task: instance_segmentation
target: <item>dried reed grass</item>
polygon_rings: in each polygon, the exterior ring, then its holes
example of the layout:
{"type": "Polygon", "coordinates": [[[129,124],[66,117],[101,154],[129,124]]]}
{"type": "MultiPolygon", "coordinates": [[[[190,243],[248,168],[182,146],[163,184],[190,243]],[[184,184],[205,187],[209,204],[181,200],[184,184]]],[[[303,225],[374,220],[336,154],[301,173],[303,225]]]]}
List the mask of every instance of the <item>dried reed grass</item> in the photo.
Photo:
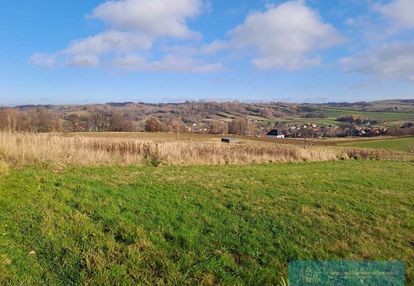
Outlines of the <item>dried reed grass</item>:
{"type": "Polygon", "coordinates": [[[8,165],[4,162],[0,160],[0,176],[1,176],[7,173],[8,169],[8,165]]]}
{"type": "Polygon", "coordinates": [[[239,144],[231,145],[218,142],[186,141],[139,140],[124,138],[89,138],[67,137],[57,134],[37,134],[0,132],[0,158],[7,163],[14,166],[19,166],[39,164],[50,164],[103,165],[115,164],[120,165],[145,164],[185,165],[240,164],[278,162],[323,161],[354,158],[377,159],[407,160],[413,158],[408,158],[405,154],[382,150],[370,150],[354,148],[326,147],[315,147],[311,149],[304,149],[297,146],[266,144],[239,144]]]}

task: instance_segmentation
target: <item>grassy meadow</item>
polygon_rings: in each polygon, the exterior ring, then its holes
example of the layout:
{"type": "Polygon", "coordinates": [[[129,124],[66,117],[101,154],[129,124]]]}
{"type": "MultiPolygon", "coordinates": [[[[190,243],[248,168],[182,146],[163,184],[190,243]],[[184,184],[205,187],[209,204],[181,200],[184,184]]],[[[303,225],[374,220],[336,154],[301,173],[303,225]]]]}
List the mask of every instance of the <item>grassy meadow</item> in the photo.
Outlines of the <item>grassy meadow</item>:
{"type": "Polygon", "coordinates": [[[414,164],[409,162],[351,160],[335,162],[294,163],[236,166],[161,167],[70,167],[60,170],[49,168],[27,167],[11,170],[0,178],[0,285],[129,285],[146,284],[203,285],[278,284],[287,274],[287,262],[297,259],[335,260],[339,259],[400,260],[406,262],[407,282],[414,283],[414,180],[414,164]]]}
{"type": "Polygon", "coordinates": [[[2,132],[0,136],[0,285],[280,285],[287,276],[288,262],[294,260],[400,260],[405,263],[407,283],[414,283],[414,158],[412,153],[391,150],[356,148],[330,142],[305,149],[298,144],[281,144],[277,141],[241,138],[241,144],[221,144],[218,137],[183,135],[179,140],[172,134],[124,133],[86,134],[20,134],[2,132]]]}

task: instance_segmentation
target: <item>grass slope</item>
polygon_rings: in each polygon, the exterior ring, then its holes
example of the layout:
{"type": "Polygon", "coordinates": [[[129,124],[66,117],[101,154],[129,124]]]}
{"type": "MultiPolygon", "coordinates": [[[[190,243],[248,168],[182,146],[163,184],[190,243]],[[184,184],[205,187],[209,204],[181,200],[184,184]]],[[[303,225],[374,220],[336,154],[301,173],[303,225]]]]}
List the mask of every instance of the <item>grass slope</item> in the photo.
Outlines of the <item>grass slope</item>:
{"type": "Polygon", "coordinates": [[[368,111],[359,111],[347,109],[333,108],[320,108],[325,113],[327,117],[332,118],[337,118],[343,116],[356,115],[360,115],[364,117],[372,120],[391,121],[414,121],[414,113],[410,112],[390,112],[368,111]]]}
{"type": "Polygon", "coordinates": [[[341,161],[335,162],[239,166],[181,167],[99,167],[69,168],[64,171],[34,168],[11,170],[0,179],[0,285],[75,285],[200,284],[209,285],[219,283],[227,285],[244,284],[278,284],[281,276],[287,276],[287,262],[298,259],[360,259],[401,260],[406,263],[407,283],[414,283],[414,164],[406,162],[366,161],[341,161]]]}
{"type": "Polygon", "coordinates": [[[359,142],[355,142],[343,144],[345,146],[350,146],[362,148],[388,149],[389,150],[408,152],[413,152],[414,150],[414,137],[407,137],[405,138],[390,138],[382,140],[376,140],[378,139],[372,140],[373,139],[359,142]]]}

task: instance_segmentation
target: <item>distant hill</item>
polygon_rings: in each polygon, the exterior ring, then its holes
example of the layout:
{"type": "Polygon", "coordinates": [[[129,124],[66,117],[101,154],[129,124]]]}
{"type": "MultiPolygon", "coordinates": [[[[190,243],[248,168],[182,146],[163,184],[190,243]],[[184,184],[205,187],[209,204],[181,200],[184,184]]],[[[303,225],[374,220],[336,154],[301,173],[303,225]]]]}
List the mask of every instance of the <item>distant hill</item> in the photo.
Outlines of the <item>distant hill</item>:
{"type": "MultiPolygon", "coordinates": [[[[23,105],[14,107],[14,110],[21,113],[17,119],[22,130],[33,130],[27,126],[34,124],[33,118],[37,118],[36,125],[40,125],[42,130],[50,130],[43,122],[60,121],[57,125],[61,126],[64,131],[80,130],[97,131],[113,130],[117,131],[130,130],[140,131],[144,129],[146,120],[150,118],[155,118],[159,120],[165,125],[174,125],[172,121],[176,121],[182,128],[193,131],[196,125],[196,131],[202,131],[214,129],[221,130],[224,125],[228,124],[238,117],[244,118],[258,129],[257,133],[261,134],[267,130],[278,126],[312,124],[319,126],[338,126],[346,124],[338,118],[356,116],[363,118],[362,122],[375,122],[376,127],[398,128],[409,122],[414,124],[414,99],[405,99],[403,100],[385,100],[370,102],[330,102],[322,104],[274,102],[264,103],[224,102],[205,101],[174,103],[164,103],[154,104],[139,102],[111,102],[104,104],[70,105],[23,105]],[[50,114],[44,113],[45,109],[50,114]]],[[[8,115],[3,117],[3,125],[9,126],[8,115]]],[[[2,107],[0,111],[6,108],[2,107]]]]}
{"type": "Polygon", "coordinates": [[[352,103],[342,102],[340,103],[332,102],[320,105],[324,106],[335,107],[340,108],[344,108],[362,111],[369,111],[386,112],[391,111],[410,112],[414,112],[414,99],[402,99],[400,100],[385,100],[369,102],[358,102],[352,103]]]}

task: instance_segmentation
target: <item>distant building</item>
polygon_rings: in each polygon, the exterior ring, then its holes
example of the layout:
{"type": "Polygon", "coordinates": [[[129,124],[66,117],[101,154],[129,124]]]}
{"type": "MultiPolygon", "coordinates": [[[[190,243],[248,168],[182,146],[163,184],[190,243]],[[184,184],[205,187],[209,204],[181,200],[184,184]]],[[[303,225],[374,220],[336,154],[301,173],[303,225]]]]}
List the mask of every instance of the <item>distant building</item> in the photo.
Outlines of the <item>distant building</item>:
{"type": "Polygon", "coordinates": [[[267,137],[272,138],[283,139],[285,138],[285,134],[279,130],[275,129],[273,130],[272,130],[268,133],[266,135],[267,137]]]}
{"type": "Polygon", "coordinates": [[[220,140],[224,143],[239,143],[240,141],[239,139],[233,138],[223,138],[220,140]]]}
{"type": "Polygon", "coordinates": [[[405,122],[404,125],[401,126],[401,128],[410,128],[414,127],[414,124],[410,122],[405,122]]]}

